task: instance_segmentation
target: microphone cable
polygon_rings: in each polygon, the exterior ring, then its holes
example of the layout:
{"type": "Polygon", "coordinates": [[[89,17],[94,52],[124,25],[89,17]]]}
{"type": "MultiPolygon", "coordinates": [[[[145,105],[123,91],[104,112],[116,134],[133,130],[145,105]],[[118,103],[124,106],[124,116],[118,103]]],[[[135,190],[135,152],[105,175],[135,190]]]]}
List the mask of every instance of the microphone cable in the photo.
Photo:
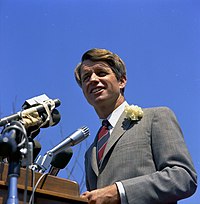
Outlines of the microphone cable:
{"type": "MultiPolygon", "coordinates": [[[[33,190],[35,187],[35,180],[36,176],[35,175],[35,170],[34,172],[31,168],[32,184],[31,182],[32,189],[32,193],[33,195],[33,190]]],[[[34,203],[34,194],[31,198],[30,196],[29,203],[35,204],[34,203]],[[32,199],[32,203],[31,201],[32,199]]]]}
{"type": "MultiPolygon", "coordinates": [[[[33,203],[34,204],[34,194],[39,184],[43,178],[45,176],[49,174],[47,173],[43,173],[40,177],[35,185],[33,185],[33,188],[32,193],[29,200],[29,204],[33,203]]],[[[33,173],[34,177],[34,181],[35,179],[35,172],[33,173]]],[[[35,184],[35,181],[34,182],[35,184]]]]}
{"type": "MultiPolygon", "coordinates": [[[[19,122],[15,121],[19,124],[20,124],[21,128],[21,132],[23,133],[24,137],[24,139],[19,145],[18,143],[18,147],[22,146],[23,145],[23,141],[24,141],[25,147],[27,150],[27,158],[30,157],[29,156],[29,152],[28,148],[29,150],[28,140],[29,142],[27,134],[25,127],[21,124],[21,122],[19,122]]],[[[24,187],[25,185],[24,192],[24,204],[28,203],[26,202],[27,200],[27,196],[28,180],[29,169],[28,166],[28,158],[27,160],[26,158],[26,171],[25,176],[26,174],[25,180],[24,187]]]]}

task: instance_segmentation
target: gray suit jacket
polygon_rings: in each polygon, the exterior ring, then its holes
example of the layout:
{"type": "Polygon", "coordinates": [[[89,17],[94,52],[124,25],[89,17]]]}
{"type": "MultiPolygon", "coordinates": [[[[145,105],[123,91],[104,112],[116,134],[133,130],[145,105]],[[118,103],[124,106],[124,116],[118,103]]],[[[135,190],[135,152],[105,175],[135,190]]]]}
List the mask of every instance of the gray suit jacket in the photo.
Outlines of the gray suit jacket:
{"type": "Polygon", "coordinates": [[[142,119],[138,121],[131,121],[125,118],[125,113],[122,114],[117,123],[108,141],[103,157],[103,161],[100,170],[97,166],[96,147],[97,142],[96,138],[87,151],[85,157],[86,181],[87,189],[91,190],[104,187],[112,184],[118,181],[121,181],[125,189],[127,200],[129,204],[145,204],[168,203],[175,203],[179,200],[190,196],[195,192],[197,184],[196,172],[195,172],[192,161],[185,144],[181,131],[174,114],[171,110],[165,107],[160,107],[156,108],[152,108],[144,109],[144,115],[142,119]]]}

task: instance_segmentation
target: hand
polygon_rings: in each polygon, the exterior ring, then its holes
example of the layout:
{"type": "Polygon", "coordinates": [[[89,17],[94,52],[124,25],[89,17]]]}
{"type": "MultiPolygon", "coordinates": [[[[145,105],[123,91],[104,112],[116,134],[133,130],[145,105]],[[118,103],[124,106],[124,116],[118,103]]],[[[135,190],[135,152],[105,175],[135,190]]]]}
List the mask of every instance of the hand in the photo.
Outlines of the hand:
{"type": "Polygon", "coordinates": [[[120,198],[116,184],[113,184],[113,185],[91,191],[87,191],[82,194],[81,197],[87,199],[89,204],[120,204],[120,198]]]}

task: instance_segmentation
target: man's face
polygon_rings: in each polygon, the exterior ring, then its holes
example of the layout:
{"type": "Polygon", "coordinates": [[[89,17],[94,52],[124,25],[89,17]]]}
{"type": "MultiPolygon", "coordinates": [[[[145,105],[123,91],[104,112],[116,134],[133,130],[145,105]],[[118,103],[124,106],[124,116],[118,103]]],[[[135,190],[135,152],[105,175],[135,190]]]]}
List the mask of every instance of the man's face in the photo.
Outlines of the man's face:
{"type": "Polygon", "coordinates": [[[121,95],[121,91],[120,90],[125,87],[126,83],[126,78],[124,77],[118,81],[110,66],[105,62],[101,61],[98,61],[94,62],[89,60],[85,60],[82,65],[81,70],[81,75],[82,89],[85,96],[87,100],[90,104],[96,108],[100,106],[112,105],[115,104],[121,95]]]}

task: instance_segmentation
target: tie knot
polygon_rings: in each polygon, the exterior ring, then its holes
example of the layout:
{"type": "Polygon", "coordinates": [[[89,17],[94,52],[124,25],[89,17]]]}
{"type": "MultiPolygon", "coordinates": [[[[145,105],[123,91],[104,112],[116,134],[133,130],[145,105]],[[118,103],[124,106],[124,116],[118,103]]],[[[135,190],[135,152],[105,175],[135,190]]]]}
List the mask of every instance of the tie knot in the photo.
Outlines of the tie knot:
{"type": "Polygon", "coordinates": [[[102,126],[106,126],[104,127],[109,128],[110,124],[108,120],[106,119],[102,121],[102,126]]]}

